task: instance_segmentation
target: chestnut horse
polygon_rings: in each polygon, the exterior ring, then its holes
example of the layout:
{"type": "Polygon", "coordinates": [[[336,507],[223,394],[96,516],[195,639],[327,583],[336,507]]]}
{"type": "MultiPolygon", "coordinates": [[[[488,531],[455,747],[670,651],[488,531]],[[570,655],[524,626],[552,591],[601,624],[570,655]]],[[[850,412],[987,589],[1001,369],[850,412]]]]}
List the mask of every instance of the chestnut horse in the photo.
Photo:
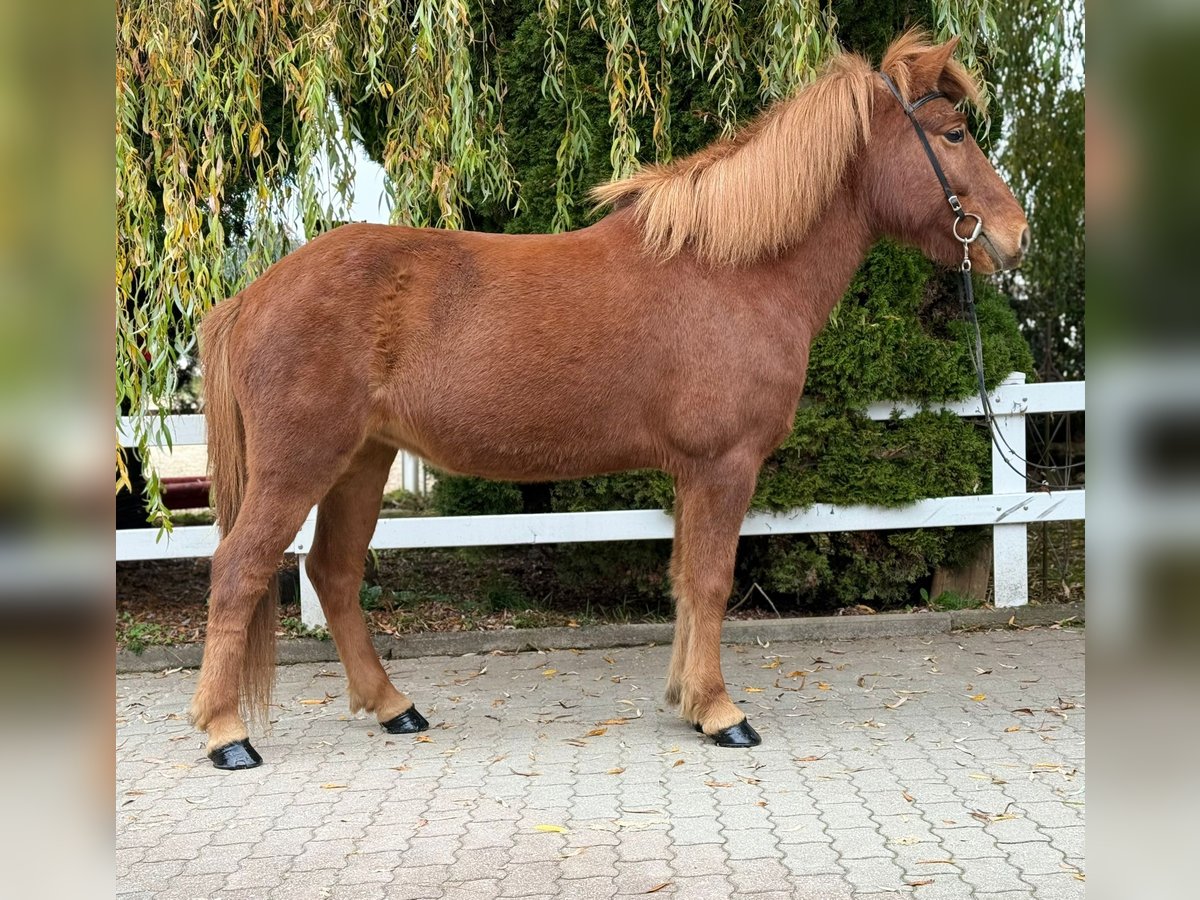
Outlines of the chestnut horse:
{"type": "MultiPolygon", "coordinates": [[[[447,471],[497,479],[544,481],[655,467],[673,476],[676,488],[675,531],[670,575],[678,615],[665,695],[686,720],[724,746],[752,746],[760,740],[727,692],[720,665],[720,636],[741,525],[762,463],[789,433],[805,380],[809,349],[874,240],[886,236],[919,247],[935,262],[956,266],[964,257],[943,193],[903,108],[864,58],[841,53],[815,82],[768,110],[737,135],[670,164],[653,166],[593,191],[613,211],[591,227],[564,234],[517,236],[357,224],[340,227],[301,247],[206,317],[201,331],[214,499],[223,538],[213,558],[207,644],[191,713],[218,768],[258,765],[241,712],[265,711],[273,677],[277,563],[312,507],[318,506],[316,536],[306,564],[347,674],[350,709],[371,711],[390,732],[419,731],[429,724],[384,673],[358,605],[359,587],[385,481],[399,447],[447,471]]],[[[982,217],[983,235],[968,248],[975,271],[990,272],[1017,264],[1028,242],[1027,222],[1017,202],[972,139],[957,101],[979,102],[979,88],[952,56],[954,42],[934,46],[912,31],[892,44],[881,66],[907,102],[940,91],[916,112],[950,184],[968,210],[982,217]]]]}

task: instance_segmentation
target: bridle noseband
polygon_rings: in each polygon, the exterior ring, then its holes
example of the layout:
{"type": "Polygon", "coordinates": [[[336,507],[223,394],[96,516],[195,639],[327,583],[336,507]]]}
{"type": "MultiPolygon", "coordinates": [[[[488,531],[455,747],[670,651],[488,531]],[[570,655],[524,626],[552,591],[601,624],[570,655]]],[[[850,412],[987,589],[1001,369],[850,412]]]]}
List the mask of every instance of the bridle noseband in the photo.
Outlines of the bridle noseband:
{"type": "Polygon", "coordinates": [[[943,92],[935,90],[923,96],[911,104],[907,102],[892,79],[887,74],[880,72],[880,76],[905,113],[913,127],[945,195],[948,204],[955,217],[952,230],[954,236],[963,246],[963,259],[959,270],[968,274],[972,268],[969,256],[970,245],[979,237],[982,231],[982,219],[980,215],[965,211],[958,197],[953,190],[922,126],[915,116],[915,111],[925,104],[934,100],[947,97],[943,92]],[[975,221],[967,235],[963,235],[960,230],[960,224],[969,218],[975,221]]]}

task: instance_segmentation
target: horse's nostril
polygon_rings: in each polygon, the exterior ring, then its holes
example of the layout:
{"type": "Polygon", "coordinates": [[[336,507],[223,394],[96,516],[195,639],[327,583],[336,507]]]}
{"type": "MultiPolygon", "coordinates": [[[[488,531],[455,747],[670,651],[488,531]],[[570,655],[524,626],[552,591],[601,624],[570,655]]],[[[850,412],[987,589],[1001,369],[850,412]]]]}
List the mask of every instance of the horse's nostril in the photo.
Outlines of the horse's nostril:
{"type": "Polygon", "coordinates": [[[1031,242],[1031,235],[1029,227],[1025,227],[1022,232],[1019,241],[1019,248],[1021,253],[1024,254],[1028,252],[1031,242]]]}

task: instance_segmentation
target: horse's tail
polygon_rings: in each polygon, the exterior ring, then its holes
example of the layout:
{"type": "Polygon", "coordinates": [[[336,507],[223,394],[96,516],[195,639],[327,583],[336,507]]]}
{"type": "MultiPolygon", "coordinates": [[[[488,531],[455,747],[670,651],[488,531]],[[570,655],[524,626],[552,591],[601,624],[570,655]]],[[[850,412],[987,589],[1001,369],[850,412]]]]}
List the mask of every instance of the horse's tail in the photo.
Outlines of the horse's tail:
{"type": "MultiPolygon", "coordinates": [[[[204,389],[211,499],[222,539],[228,536],[234,525],[243,500],[247,481],[245,432],[241,409],[234,392],[230,367],[230,337],[238,319],[242,297],[236,296],[217,305],[203,319],[200,330],[200,352],[204,376],[204,389]]],[[[273,575],[265,592],[258,600],[246,633],[244,654],[239,680],[239,693],[244,712],[259,722],[266,722],[273,681],[275,660],[275,640],[279,595],[277,578],[273,575]]]]}

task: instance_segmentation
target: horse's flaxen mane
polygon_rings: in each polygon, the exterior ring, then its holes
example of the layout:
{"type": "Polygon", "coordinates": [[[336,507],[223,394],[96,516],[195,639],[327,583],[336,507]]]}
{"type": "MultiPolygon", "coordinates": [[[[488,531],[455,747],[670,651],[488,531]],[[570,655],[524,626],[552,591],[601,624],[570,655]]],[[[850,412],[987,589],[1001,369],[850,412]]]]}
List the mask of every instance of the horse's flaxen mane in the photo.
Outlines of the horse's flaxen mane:
{"type": "MultiPolygon", "coordinates": [[[[871,104],[880,80],[862,56],[844,53],[835,56],[821,76],[790,98],[776,103],[735,135],[666,165],[648,165],[627,178],[595,187],[591,195],[602,205],[631,205],[642,226],[645,247],[664,258],[676,255],[687,245],[704,261],[718,265],[746,263],[779,251],[802,238],[826,208],[843,177],[847,164],[869,136],[871,104]]],[[[962,65],[948,58],[955,42],[935,47],[920,30],[906,32],[890,46],[881,66],[906,97],[938,88],[955,101],[965,98],[979,104],[981,91],[962,65]]]]}

